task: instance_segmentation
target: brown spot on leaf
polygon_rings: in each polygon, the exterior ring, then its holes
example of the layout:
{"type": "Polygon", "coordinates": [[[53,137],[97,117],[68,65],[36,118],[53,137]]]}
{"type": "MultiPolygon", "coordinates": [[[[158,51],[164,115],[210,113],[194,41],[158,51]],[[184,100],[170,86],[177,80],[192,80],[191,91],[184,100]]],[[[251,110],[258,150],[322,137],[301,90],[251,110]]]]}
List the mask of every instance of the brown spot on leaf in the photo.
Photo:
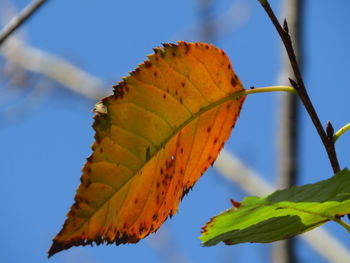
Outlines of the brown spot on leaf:
{"type": "Polygon", "coordinates": [[[139,227],[139,233],[140,235],[144,232],[145,228],[145,223],[141,223],[139,227]]]}
{"type": "Polygon", "coordinates": [[[236,86],[237,85],[237,81],[235,77],[232,77],[231,80],[231,84],[232,86],[236,86]]]}
{"type": "Polygon", "coordinates": [[[190,45],[188,43],[184,42],[185,48],[185,54],[187,55],[189,53],[190,49],[190,45]]]}
{"type": "Polygon", "coordinates": [[[151,62],[147,60],[147,61],[144,62],[146,68],[150,68],[152,65],[152,63],[151,62]]]}
{"type": "Polygon", "coordinates": [[[137,74],[140,72],[140,68],[136,68],[135,70],[131,72],[132,75],[137,74]]]}

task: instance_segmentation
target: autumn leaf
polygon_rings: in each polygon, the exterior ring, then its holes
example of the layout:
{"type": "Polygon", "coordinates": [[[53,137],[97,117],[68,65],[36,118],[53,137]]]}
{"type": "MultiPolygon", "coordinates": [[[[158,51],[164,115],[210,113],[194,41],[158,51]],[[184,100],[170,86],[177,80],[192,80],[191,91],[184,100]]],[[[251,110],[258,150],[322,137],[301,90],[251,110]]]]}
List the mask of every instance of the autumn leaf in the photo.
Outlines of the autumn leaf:
{"type": "Polygon", "coordinates": [[[313,184],[299,186],[277,191],[268,196],[263,198],[255,197],[247,197],[241,202],[239,207],[232,208],[212,218],[203,229],[202,235],[200,238],[205,246],[210,246],[215,245],[221,241],[229,245],[247,242],[253,242],[266,243],[288,238],[308,231],[329,221],[333,221],[342,224],[340,217],[350,213],[350,174],[349,170],[345,169],[329,179],[313,184]]]}
{"type": "Polygon", "coordinates": [[[74,246],[105,243],[109,244],[134,243],[156,231],[168,217],[174,215],[182,198],[216,159],[237,120],[244,98],[242,83],[235,74],[228,58],[222,50],[208,44],[179,42],[178,44],[164,44],[163,48],[154,49],[155,53],[115,87],[113,95],[105,98],[96,105],[93,127],[96,131],[93,152],[84,166],[80,184],[75,197],[75,201],[68,214],[62,229],[54,239],[52,246],[48,252],[49,256],[74,246]]]}

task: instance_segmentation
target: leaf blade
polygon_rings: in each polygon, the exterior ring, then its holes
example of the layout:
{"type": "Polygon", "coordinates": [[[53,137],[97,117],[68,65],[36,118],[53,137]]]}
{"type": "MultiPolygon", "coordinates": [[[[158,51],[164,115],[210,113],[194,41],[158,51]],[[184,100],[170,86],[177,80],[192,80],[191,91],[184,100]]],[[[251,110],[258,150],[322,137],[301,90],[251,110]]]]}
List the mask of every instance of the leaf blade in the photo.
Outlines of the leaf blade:
{"type": "Polygon", "coordinates": [[[72,246],[96,243],[133,243],[156,231],[168,216],[175,214],[182,197],[194,184],[216,158],[237,119],[245,97],[239,92],[244,89],[232,69],[231,64],[224,52],[208,44],[179,42],[179,45],[165,44],[163,49],[156,49],[152,56],[115,87],[114,95],[103,99],[97,106],[94,127],[96,132],[92,155],[88,158],[75,199],[62,230],[55,238],[49,252],[49,257],[57,252],[72,246]]]}
{"type": "Polygon", "coordinates": [[[277,191],[270,195],[264,198],[252,197],[245,198],[237,210],[230,209],[213,218],[203,229],[202,235],[200,238],[204,246],[212,246],[222,241],[227,244],[235,244],[247,242],[252,242],[267,243],[291,237],[305,232],[336,218],[350,213],[350,172],[346,169],[331,178],[314,184],[295,187],[289,189],[277,191]]]}

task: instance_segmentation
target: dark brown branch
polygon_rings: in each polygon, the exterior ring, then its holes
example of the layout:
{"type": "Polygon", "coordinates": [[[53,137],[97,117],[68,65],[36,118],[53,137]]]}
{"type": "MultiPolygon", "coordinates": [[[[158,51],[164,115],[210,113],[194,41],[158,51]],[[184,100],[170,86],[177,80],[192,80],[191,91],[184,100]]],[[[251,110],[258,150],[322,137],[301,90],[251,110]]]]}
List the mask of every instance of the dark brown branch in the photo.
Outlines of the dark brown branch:
{"type": "Polygon", "coordinates": [[[4,27],[0,33],[0,45],[17,29],[35,13],[47,0],[36,0],[38,1],[34,1],[31,3],[19,13],[16,17],[12,18],[10,22],[4,27]]]}
{"type": "Polygon", "coordinates": [[[284,28],[283,28],[276,17],[267,0],[259,0],[279,34],[283,42],[287,52],[294,74],[296,81],[292,83],[293,87],[297,90],[299,96],[311,119],[320,137],[325,148],[332,167],[335,174],[340,171],[339,164],[337,158],[335,149],[334,144],[331,139],[329,139],[324,129],[314,108],[306,90],[303,79],[301,74],[293,47],[291,39],[287,29],[287,24],[286,20],[284,28]]]}

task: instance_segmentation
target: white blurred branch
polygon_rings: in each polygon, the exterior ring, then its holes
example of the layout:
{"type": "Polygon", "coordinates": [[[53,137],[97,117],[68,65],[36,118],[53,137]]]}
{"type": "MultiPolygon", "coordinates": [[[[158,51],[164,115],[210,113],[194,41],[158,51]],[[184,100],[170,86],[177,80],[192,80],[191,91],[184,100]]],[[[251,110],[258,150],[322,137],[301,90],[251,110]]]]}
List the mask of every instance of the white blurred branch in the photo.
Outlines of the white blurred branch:
{"type": "Polygon", "coordinates": [[[66,88],[82,96],[92,100],[97,100],[107,95],[106,89],[103,89],[105,86],[104,82],[98,78],[93,76],[61,58],[25,44],[24,42],[16,38],[11,38],[4,44],[0,50],[0,53],[9,61],[29,71],[41,74],[61,84],[66,88]]]}

